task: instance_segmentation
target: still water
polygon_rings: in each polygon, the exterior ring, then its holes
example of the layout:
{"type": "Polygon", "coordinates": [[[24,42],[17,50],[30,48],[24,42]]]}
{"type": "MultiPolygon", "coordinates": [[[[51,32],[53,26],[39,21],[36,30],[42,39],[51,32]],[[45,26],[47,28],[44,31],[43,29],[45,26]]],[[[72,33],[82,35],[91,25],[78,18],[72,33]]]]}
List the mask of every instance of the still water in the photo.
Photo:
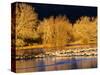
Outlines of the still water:
{"type": "Polygon", "coordinates": [[[96,57],[88,58],[90,57],[82,58],[75,58],[61,57],[47,57],[45,58],[38,58],[30,60],[17,60],[16,63],[16,72],[34,72],[38,71],[36,72],[41,71],[46,71],[61,70],[76,69],[93,68],[96,68],[97,66],[97,58],[96,57]]]}

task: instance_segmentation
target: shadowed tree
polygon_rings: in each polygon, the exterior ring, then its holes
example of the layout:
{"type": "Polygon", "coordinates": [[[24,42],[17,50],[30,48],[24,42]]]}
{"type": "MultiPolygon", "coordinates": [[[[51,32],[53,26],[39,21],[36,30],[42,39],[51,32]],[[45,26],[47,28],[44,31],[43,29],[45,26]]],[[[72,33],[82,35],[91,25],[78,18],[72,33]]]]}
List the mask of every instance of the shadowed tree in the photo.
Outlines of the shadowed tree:
{"type": "MultiPolygon", "coordinates": [[[[15,27],[16,33],[16,45],[18,46],[29,45],[28,41],[31,40],[33,40],[37,38],[38,36],[36,30],[38,18],[36,17],[38,16],[37,13],[36,13],[34,8],[30,5],[23,3],[16,3],[15,7],[16,11],[15,9],[15,16],[17,16],[12,18],[13,21],[13,18],[17,18],[14,20],[15,21],[16,29],[15,27]]],[[[12,21],[12,23],[13,27],[14,25],[12,21]]]]}

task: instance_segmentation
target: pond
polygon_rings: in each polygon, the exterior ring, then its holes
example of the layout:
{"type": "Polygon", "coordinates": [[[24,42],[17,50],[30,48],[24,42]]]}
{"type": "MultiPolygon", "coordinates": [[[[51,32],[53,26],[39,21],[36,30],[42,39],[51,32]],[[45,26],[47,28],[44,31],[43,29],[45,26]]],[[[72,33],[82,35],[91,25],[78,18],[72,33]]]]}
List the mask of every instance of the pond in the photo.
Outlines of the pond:
{"type": "Polygon", "coordinates": [[[97,66],[97,58],[95,57],[83,57],[85,58],[81,57],[83,58],[79,57],[81,58],[77,57],[79,58],[76,57],[72,58],[74,57],[67,58],[69,57],[47,57],[45,58],[37,58],[30,60],[17,60],[16,63],[16,72],[35,72],[44,71],[63,70],[78,69],[96,68],[97,66]]]}

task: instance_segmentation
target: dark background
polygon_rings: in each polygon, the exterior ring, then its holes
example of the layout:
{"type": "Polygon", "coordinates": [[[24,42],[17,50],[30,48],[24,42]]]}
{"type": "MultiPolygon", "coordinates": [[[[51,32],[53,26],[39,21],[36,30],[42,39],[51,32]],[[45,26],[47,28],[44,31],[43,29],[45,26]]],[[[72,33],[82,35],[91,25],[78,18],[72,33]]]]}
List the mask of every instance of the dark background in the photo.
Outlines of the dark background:
{"type": "Polygon", "coordinates": [[[52,4],[48,4],[34,3],[27,3],[30,4],[34,7],[35,7],[35,9],[38,14],[39,19],[42,20],[43,20],[44,17],[48,18],[49,17],[53,15],[55,17],[59,15],[63,15],[61,16],[66,15],[69,19],[73,24],[79,17],[83,16],[96,17],[97,17],[97,7],[93,7],[92,5],[92,7],[88,6],[80,6],[70,5],[66,5],[52,4]]]}

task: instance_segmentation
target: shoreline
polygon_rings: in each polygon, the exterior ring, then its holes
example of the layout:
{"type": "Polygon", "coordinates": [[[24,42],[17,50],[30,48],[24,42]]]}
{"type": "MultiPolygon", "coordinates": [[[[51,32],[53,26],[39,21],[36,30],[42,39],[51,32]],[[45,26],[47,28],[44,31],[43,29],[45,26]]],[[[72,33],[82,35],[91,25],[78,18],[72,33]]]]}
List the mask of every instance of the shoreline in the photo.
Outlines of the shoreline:
{"type": "MultiPolygon", "coordinates": [[[[63,50],[49,51],[44,53],[40,53],[40,54],[35,55],[30,52],[30,53],[26,53],[26,54],[16,55],[15,60],[24,60],[25,59],[25,60],[28,60],[28,59],[34,59],[34,58],[46,58],[46,57],[68,57],[69,58],[75,57],[78,58],[81,57],[82,58],[82,57],[97,57],[97,48],[76,48],[76,49],[63,49],[63,50]],[[31,54],[30,53],[31,53],[31,54]]],[[[12,57],[14,57],[12,56],[12,57]]]]}

